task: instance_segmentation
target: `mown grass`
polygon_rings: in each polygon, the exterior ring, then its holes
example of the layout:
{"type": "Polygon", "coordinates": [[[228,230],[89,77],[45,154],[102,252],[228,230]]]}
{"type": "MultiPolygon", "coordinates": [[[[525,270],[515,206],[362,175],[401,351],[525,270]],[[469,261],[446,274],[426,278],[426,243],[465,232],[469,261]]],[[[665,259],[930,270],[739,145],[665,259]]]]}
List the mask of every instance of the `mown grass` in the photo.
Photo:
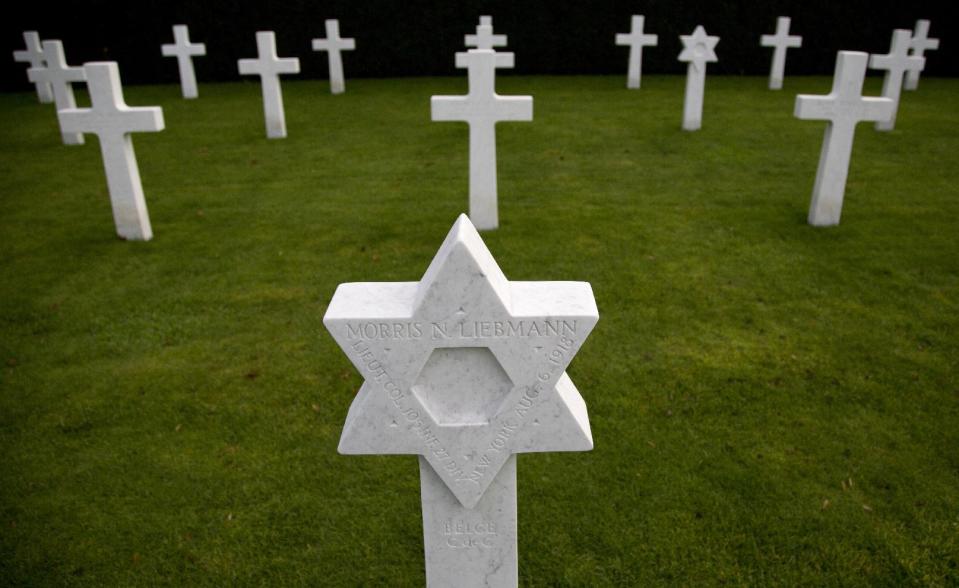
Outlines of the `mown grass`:
{"type": "MultiPolygon", "coordinates": [[[[499,93],[535,96],[535,121],[499,125],[500,230],[483,235],[508,278],[591,281],[602,318],[569,370],[588,404],[596,447],[590,454],[533,454],[519,457],[520,565],[524,585],[949,585],[959,578],[959,81],[923,79],[918,92],[905,94],[894,133],[859,126],[841,227],[817,230],[804,223],[824,125],[792,118],[794,94],[828,92],[827,78],[789,78],[784,92],[768,92],[761,78],[709,78],[702,131],[681,132],[683,78],[646,76],[641,91],[627,91],[620,77],[505,77],[499,78],[499,93]]],[[[421,585],[424,580],[417,469],[415,457],[344,457],[335,453],[342,422],[361,380],[321,325],[325,306],[339,282],[418,280],[467,198],[466,125],[429,122],[429,95],[464,91],[463,79],[350,80],[346,95],[330,96],[323,82],[285,81],[289,139],[265,140],[257,84],[200,85],[200,100],[183,101],[176,86],[126,88],[130,105],[163,105],[168,130],[134,136],[155,235],[150,243],[125,243],[115,238],[96,138],[81,147],[61,146],[52,110],[27,93],[0,98],[0,580],[24,586],[421,585]]]]}

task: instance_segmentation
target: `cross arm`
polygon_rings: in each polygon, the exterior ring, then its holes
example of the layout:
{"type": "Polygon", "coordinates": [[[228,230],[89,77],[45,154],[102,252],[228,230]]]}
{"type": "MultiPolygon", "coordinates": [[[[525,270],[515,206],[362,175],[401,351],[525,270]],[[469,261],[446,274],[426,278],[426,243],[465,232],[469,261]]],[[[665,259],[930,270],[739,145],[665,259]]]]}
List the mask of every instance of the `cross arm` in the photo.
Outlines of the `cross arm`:
{"type": "Polygon", "coordinates": [[[859,120],[866,121],[886,121],[891,117],[895,109],[896,104],[892,99],[883,97],[863,97],[862,102],[861,111],[859,120]]]}
{"type": "Polygon", "coordinates": [[[121,130],[126,133],[131,132],[156,132],[164,130],[165,123],[161,107],[130,107],[124,106],[119,109],[121,115],[116,125],[117,130],[121,130]]]}
{"type": "MultiPolygon", "coordinates": [[[[511,52],[496,52],[494,56],[496,68],[510,68],[514,67],[514,54],[511,52]]],[[[469,52],[458,52],[455,56],[455,66],[458,68],[468,68],[471,60],[469,52]]]]}
{"type": "Polygon", "coordinates": [[[502,121],[531,121],[533,117],[533,99],[529,96],[502,96],[496,95],[496,101],[497,107],[496,111],[497,117],[497,122],[502,121]]]}
{"type": "Polygon", "coordinates": [[[468,120],[469,110],[468,96],[431,96],[431,120],[436,121],[464,121],[468,120]]]}
{"type": "Polygon", "coordinates": [[[894,55],[878,55],[874,54],[869,56],[868,66],[872,69],[880,69],[887,70],[901,66],[903,70],[908,70],[923,71],[925,64],[925,57],[911,56],[904,58],[894,55]]]}
{"type": "Polygon", "coordinates": [[[238,62],[238,67],[240,75],[260,75],[261,73],[259,66],[259,60],[255,59],[240,59],[238,62]]]}
{"type": "Polygon", "coordinates": [[[836,117],[836,97],[828,95],[824,96],[812,95],[797,95],[794,108],[794,116],[799,119],[818,120],[831,120],[836,117]]]}

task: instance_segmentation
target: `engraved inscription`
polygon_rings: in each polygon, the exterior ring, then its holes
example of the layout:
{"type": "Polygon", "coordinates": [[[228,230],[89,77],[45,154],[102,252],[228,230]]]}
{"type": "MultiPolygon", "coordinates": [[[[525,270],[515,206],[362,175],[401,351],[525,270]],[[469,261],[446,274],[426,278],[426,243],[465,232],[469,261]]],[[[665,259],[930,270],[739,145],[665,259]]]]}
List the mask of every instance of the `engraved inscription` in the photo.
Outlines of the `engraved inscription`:
{"type": "Polygon", "coordinates": [[[485,549],[496,547],[497,533],[495,521],[483,520],[473,523],[459,519],[450,519],[444,524],[443,533],[445,537],[447,547],[454,549],[468,549],[472,548],[485,549]]]}
{"type": "Polygon", "coordinates": [[[577,320],[556,319],[534,320],[511,320],[442,322],[425,323],[418,321],[396,322],[366,322],[346,324],[348,338],[366,340],[413,340],[427,338],[432,340],[548,337],[575,335],[578,329],[577,320]]]}
{"type": "Polygon", "coordinates": [[[373,381],[377,382],[388,395],[392,404],[405,419],[408,427],[422,440],[424,444],[440,462],[442,467],[458,480],[465,478],[466,474],[456,460],[446,449],[433,432],[429,424],[423,420],[417,410],[409,406],[411,401],[407,393],[400,389],[388,374],[384,365],[375,358],[368,344],[361,341],[355,341],[351,346],[366,368],[370,371],[373,381]]]}
{"type": "Polygon", "coordinates": [[[454,482],[478,484],[488,472],[492,461],[491,455],[503,452],[514,433],[521,428],[538,402],[545,387],[561,374],[575,346],[576,320],[547,320],[540,321],[476,321],[471,323],[369,322],[346,325],[349,338],[358,338],[351,346],[371,373],[373,380],[380,384],[410,430],[417,435],[428,450],[454,482]],[[542,336],[547,334],[554,335],[561,333],[554,347],[546,353],[547,370],[538,374],[536,382],[525,388],[518,401],[500,422],[496,435],[488,444],[484,453],[473,462],[471,470],[467,471],[445,447],[432,429],[431,421],[426,419],[412,404],[419,405],[393,382],[382,363],[375,358],[365,339],[419,338],[428,336],[432,339],[459,338],[478,338],[508,336],[542,336]]]}
{"type": "Polygon", "coordinates": [[[575,343],[571,337],[560,337],[555,347],[546,354],[550,366],[548,371],[538,374],[537,381],[531,386],[527,387],[512,411],[513,418],[509,417],[503,419],[499,431],[487,447],[486,451],[475,463],[472,469],[465,479],[478,484],[485,475],[491,462],[490,453],[501,453],[506,447],[508,439],[523,425],[530,411],[534,407],[538,400],[545,384],[561,373],[575,343]]]}

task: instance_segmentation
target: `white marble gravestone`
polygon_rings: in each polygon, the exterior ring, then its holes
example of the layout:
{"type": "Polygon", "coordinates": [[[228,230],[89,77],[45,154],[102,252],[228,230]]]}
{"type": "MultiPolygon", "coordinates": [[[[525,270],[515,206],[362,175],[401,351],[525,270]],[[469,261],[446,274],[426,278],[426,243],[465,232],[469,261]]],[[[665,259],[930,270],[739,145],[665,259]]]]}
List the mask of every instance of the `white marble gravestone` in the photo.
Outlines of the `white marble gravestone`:
{"type": "Polygon", "coordinates": [[[299,58],[278,58],[276,50],[275,34],[271,31],[261,31],[256,33],[256,39],[258,50],[258,57],[254,59],[242,59],[238,60],[239,74],[244,75],[258,75],[261,79],[262,94],[266,129],[268,138],[283,138],[287,136],[283,100],[279,76],[283,74],[297,74],[300,70],[299,58]]]}
{"type": "Polygon", "coordinates": [[[340,284],[329,305],[323,322],[365,380],[349,410],[338,449],[343,454],[419,454],[427,584],[431,586],[484,587],[517,586],[516,452],[589,451],[593,445],[585,403],[565,370],[599,318],[590,284],[583,282],[509,282],[467,217],[461,214],[419,282],[340,284]]]}
{"type": "Polygon", "coordinates": [[[500,34],[493,34],[492,16],[480,16],[479,24],[476,28],[475,34],[467,34],[464,38],[464,43],[467,48],[486,49],[495,49],[495,47],[505,47],[507,44],[507,36],[500,34]]]}
{"type": "MultiPolygon", "coordinates": [[[[916,57],[924,57],[924,52],[928,50],[937,50],[939,46],[939,40],[934,38],[929,38],[928,35],[930,24],[929,20],[921,19],[916,22],[914,33],[910,41],[910,55],[916,57]]],[[[920,72],[915,70],[907,70],[904,85],[904,89],[909,90],[916,90],[919,82],[920,72]]]]}
{"type": "MultiPolygon", "coordinates": [[[[30,68],[42,68],[45,64],[45,60],[39,35],[37,31],[24,31],[23,36],[25,44],[25,49],[14,51],[13,55],[15,62],[21,62],[28,63],[30,68]]],[[[49,83],[35,83],[36,90],[38,97],[40,103],[50,103],[54,101],[54,97],[52,89],[49,83]]]]}
{"type": "Polygon", "coordinates": [[[893,114],[894,104],[891,99],[879,97],[861,97],[868,57],[866,53],[860,52],[840,51],[838,55],[831,94],[823,96],[809,95],[797,95],[794,114],[797,118],[828,121],[816,176],[808,219],[810,226],[829,226],[839,224],[856,125],[861,121],[875,121],[886,120],[893,114]]]}
{"type": "Polygon", "coordinates": [[[619,46],[629,46],[627,80],[627,88],[637,89],[641,87],[641,75],[642,51],[644,46],[656,46],[658,42],[658,35],[644,33],[644,15],[631,15],[631,32],[615,34],[615,44],[619,46]]]}
{"type": "Polygon", "coordinates": [[[882,91],[882,96],[890,99],[895,103],[890,117],[876,122],[875,129],[881,131],[890,131],[894,129],[905,71],[921,72],[925,63],[925,57],[908,56],[911,36],[911,31],[904,29],[896,29],[893,33],[891,42],[890,53],[882,55],[870,55],[868,68],[886,70],[882,91]]]}
{"type": "Polygon", "coordinates": [[[800,48],[802,44],[802,36],[789,35],[791,17],[778,17],[775,34],[761,36],[761,46],[774,48],[769,80],[769,89],[778,90],[782,88],[787,48],[800,48]]]}
{"type": "Polygon", "coordinates": [[[312,47],[314,51],[326,51],[328,55],[331,94],[339,94],[345,92],[345,81],[341,51],[355,49],[355,40],[351,38],[340,38],[339,33],[339,25],[336,19],[325,20],[326,39],[312,39],[312,47]]]}
{"type": "Polygon", "coordinates": [[[714,49],[720,39],[716,36],[708,36],[705,30],[701,25],[696,27],[692,35],[679,35],[684,47],[677,60],[688,63],[682,129],[691,131],[701,129],[706,67],[706,63],[719,61],[714,49]]]}
{"type": "Polygon", "coordinates": [[[198,98],[198,93],[195,72],[192,57],[197,56],[206,56],[206,45],[202,43],[190,43],[188,25],[173,25],[174,44],[165,44],[161,46],[161,52],[163,56],[176,57],[178,66],[181,83],[182,96],[187,99],[198,98]]]}
{"type": "MultiPolygon", "coordinates": [[[[46,66],[37,68],[32,67],[28,69],[28,79],[36,84],[49,84],[52,88],[56,110],[70,109],[76,107],[75,97],[73,92],[72,83],[86,81],[86,75],[83,67],[71,67],[67,65],[63,48],[62,42],[58,40],[49,40],[42,43],[46,66]]],[[[67,133],[60,130],[64,144],[82,144],[84,141],[81,133],[67,133]]]]}
{"type": "Polygon", "coordinates": [[[533,100],[531,96],[501,96],[495,93],[495,69],[514,66],[514,53],[496,52],[490,49],[471,49],[467,53],[456,53],[456,67],[468,69],[469,90],[467,96],[431,96],[431,117],[433,121],[460,121],[469,123],[469,216],[475,226],[483,231],[498,228],[496,153],[495,124],[501,121],[531,121],[533,117],[533,100]]]}
{"type": "Polygon", "coordinates": [[[150,240],[153,236],[130,132],[159,131],[165,129],[161,107],[129,107],[124,103],[118,68],[116,62],[91,62],[84,65],[91,102],[91,108],[74,108],[57,111],[63,133],[92,133],[98,136],[102,154],[117,233],[121,237],[128,240],[150,240]]]}

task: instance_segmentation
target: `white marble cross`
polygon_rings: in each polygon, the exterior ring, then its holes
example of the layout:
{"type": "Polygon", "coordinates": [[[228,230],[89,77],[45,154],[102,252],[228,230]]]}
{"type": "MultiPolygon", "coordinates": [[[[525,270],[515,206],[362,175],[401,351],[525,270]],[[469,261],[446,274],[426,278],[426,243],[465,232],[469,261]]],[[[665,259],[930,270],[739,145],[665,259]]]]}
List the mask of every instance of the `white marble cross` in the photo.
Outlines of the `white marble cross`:
{"type": "MultiPolygon", "coordinates": [[[[916,22],[914,33],[910,42],[910,55],[917,57],[924,57],[924,52],[928,50],[937,50],[939,47],[939,40],[934,38],[929,38],[928,35],[930,24],[929,20],[921,19],[916,22]]],[[[919,82],[920,72],[915,70],[907,70],[904,85],[904,89],[909,90],[916,90],[919,82]]]]}
{"type": "Polygon", "coordinates": [[[91,108],[73,108],[57,111],[63,133],[92,133],[98,136],[102,154],[117,233],[121,237],[128,240],[151,240],[152,231],[130,132],[159,131],[165,129],[161,107],[130,107],[125,104],[117,64],[113,62],[91,62],[84,65],[91,102],[91,108]]]}
{"type": "Polygon", "coordinates": [[[619,46],[629,46],[627,82],[627,88],[636,89],[641,88],[641,77],[642,51],[644,46],[656,46],[658,42],[658,35],[644,33],[644,15],[632,15],[630,33],[615,34],[615,44],[619,46]]]}
{"type": "MultiPolygon", "coordinates": [[[[26,48],[22,50],[13,51],[13,57],[16,62],[21,62],[28,63],[30,68],[41,68],[45,66],[45,61],[40,39],[37,31],[24,31],[23,36],[26,48]]],[[[36,83],[35,85],[38,98],[40,103],[52,103],[54,99],[52,88],[49,83],[36,83]]]]}
{"type": "Polygon", "coordinates": [[[173,25],[174,44],[165,44],[161,46],[162,56],[176,57],[177,59],[183,97],[189,99],[198,98],[198,93],[196,79],[192,58],[196,56],[206,56],[206,45],[202,43],[190,43],[188,25],[173,25]]]}
{"type": "Polygon", "coordinates": [[[268,138],[283,138],[287,136],[283,100],[279,76],[283,74],[297,74],[300,70],[299,58],[278,58],[276,51],[275,33],[271,31],[261,31],[256,33],[256,39],[258,50],[258,57],[254,59],[242,59],[238,60],[239,74],[244,75],[259,75],[261,80],[264,113],[268,138]]]}
{"type": "Polygon", "coordinates": [[[355,38],[340,38],[338,20],[334,19],[325,20],[326,39],[312,39],[312,47],[314,51],[327,51],[328,59],[331,93],[338,94],[345,92],[345,81],[341,51],[355,49],[355,38]]]}
{"type": "MultiPolygon", "coordinates": [[[[72,83],[86,81],[86,75],[83,67],[71,67],[67,65],[62,43],[59,39],[42,42],[46,65],[41,67],[32,67],[28,69],[28,79],[36,84],[48,84],[52,88],[56,110],[75,108],[76,104],[72,87],[72,83]]],[[[67,133],[60,130],[64,144],[80,144],[84,142],[82,133],[67,133]]]]}
{"type": "Polygon", "coordinates": [[[718,58],[715,52],[715,48],[721,38],[717,36],[708,36],[701,25],[696,27],[692,35],[680,35],[684,48],[677,59],[688,63],[682,129],[691,131],[701,129],[706,67],[707,62],[717,62],[718,58]]]}
{"type": "Polygon", "coordinates": [[[517,586],[516,452],[589,451],[593,446],[585,403],[565,370],[599,318],[591,287],[585,282],[511,282],[506,278],[466,215],[460,215],[420,282],[340,283],[324,317],[324,324],[365,380],[349,409],[339,445],[341,454],[419,454],[427,586],[517,586]]]}
{"type": "Polygon", "coordinates": [[[891,99],[880,97],[861,97],[868,57],[866,53],[861,52],[839,51],[837,60],[832,89],[829,95],[797,95],[794,114],[797,118],[828,121],[819,162],[808,218],[809,224],[816,226],[839,225],[856,124],[862,121],[875,121],[886,120],[893,114],[894,104],[891,99]]]}
{"type": "Polygon", "coordinates": [[[911,36],[911,31],[904,29],[897,29],[893,31],[890,53],[882,55],[869,55],[869,68],[886,70],[881,96],[892,99],[894,105],[891,117],[876,122],[875,129],[881,131],[890,131],[894,129],[903,81],[904,72],[909,71],[919,72],[923,69],[925,62],[925,57],[913,57],[908,55],[911,36]]]}
{"type": "Polygon", "coordinates": [[[464,43],[467,48],[486,49],[493,49],[496,47],[505,47],[507,44],[507,36],[500,34],[498,35],[493,33],[492,16],[480,16],[480,21],[475,34],[467,34],[464,38],[464,43]]]}
{"type": "Polygon", "coordinates": [[[761,46],[774,48],[769,80],[769,89],[778,90],[782,88],[787,48],[801,48],[802,36],[788,35],[791,21],[790,17],[778,17],[775,35],[761,35],[761,46]]]}
{"type": "Polygon", "coordinates": [[[501,96],[495,93],[495,68],[512,67],[514,63],[514,54],[482,49],[472,49],[467,52],[456,53],[456,67],[468,69],[469,90],[467,96],[431,96],[431,117],[433,121],[461,121],[469,123],[469,216],[476,227],[483,231],[498,228],[496,140],[495,125],[501,121],[531,121],[533,117],[533,100],[531,96],[501,96]]]}

